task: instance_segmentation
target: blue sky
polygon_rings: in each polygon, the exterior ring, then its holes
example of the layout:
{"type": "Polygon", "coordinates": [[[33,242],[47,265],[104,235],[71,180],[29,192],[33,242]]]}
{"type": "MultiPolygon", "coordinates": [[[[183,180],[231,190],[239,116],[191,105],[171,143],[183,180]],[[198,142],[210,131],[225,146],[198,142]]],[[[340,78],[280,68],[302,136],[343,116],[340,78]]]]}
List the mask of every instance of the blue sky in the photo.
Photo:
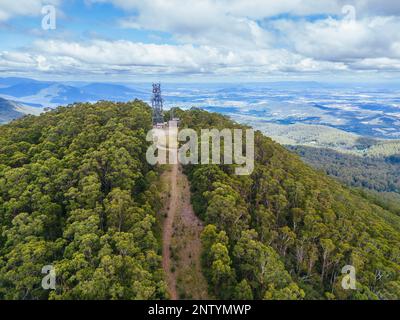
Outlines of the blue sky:
{"type": "Polygon", "coordinates": [[[20,0],[0,0],[0,76],[26,76],[43,79],[127,81],[158,79],[174,81],[257,81],[304,79],[309,80],[390,80],[398,78],[400,65],[400,4],[396,1],[358,0],[198,0],[20,0]],[[41,11],[44,5],[54,5],[57,25],[56,30],[43,30],[41,26],[44,15],[41,11]]]}

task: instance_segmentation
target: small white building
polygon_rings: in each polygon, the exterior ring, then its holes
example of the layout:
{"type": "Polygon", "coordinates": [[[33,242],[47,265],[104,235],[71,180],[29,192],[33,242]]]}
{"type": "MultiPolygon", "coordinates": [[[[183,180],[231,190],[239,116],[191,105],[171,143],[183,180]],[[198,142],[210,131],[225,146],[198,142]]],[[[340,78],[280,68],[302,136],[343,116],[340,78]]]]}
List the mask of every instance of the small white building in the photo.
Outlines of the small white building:
{"type": "Polygon", "coordinates": [[[152,127],[158,129],[163,129],[167,127],[167,123],[165,122],[163,123],[157,123],[152,127]]]}
{"type": "Polygon", "coordinates": [[[169,121],[169,127],[173,126],[178,127],[179,125],[180,119],[178,118],[171,118],[173,119],[169,121]]]}

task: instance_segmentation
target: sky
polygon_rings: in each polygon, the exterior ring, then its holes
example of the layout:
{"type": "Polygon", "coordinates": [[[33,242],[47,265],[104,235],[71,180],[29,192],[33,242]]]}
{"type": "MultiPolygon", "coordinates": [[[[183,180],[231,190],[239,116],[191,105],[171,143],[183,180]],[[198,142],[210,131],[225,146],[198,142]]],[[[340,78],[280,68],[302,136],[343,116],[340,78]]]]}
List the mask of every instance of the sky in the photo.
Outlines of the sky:
{"type": "Polygon", "coordinates": [[[388,0],[150,0],[0,0],[0,77],[15,76],[33,77],[38,79],[120,81],[162,80],[182,82],[187,81],[256,81],[287,80],[396,81],[400,74],[400,1],[388,0]],[[50,4],[55,11],[55,29],[42,28],[42,21],[49,22],[46,9],[50,4]]]}

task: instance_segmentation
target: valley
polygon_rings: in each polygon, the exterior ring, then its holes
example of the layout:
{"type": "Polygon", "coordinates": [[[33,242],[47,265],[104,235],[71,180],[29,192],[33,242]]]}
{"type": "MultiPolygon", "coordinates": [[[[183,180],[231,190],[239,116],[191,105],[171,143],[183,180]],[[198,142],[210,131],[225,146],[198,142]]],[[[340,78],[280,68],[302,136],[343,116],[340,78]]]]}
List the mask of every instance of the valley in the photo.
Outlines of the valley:
{"type": "Polygon", "coordinates": [[[0,124],[5,123],[7,123],[15,119],[22,117],[27,114],[38,115],[43,111],[41,108],[35,108],[31,107],[18,103],[14,101],[7,100],[0,97],[0,124]]]}
{"type": "MultiPolygon", "coordinates": [[[[178,107],[184,109],[195,107],[229,116],[234,120],[261,130],[271,131],[270,127],[276,125],[294,129],[297,135],[299,128],[307,135],[318,127],[318,131],[336,129],[334,139],[349,134],[368,138],[392,140],[400,139],[400,103],[399,99],[400,85],[383,83],[367,83],[353,84],[350,89],[346,84],[336,83],[297,81],[299,82],[273,82],[237,84],[233,83],[179,83],[167,82],[163,84],[164,88],[165,108],[178,107]]],[[[77,102],[95,102],[101,100],[108,100],[124,102],[137,98],[147,102],[150,98],[148,91],[150,84],[143,82],[132,83],[114,82],[107,83],[42,81],[25,78],[0,78],[0,97],[33,107],[52,108],[77,102]]],[[[280,129],[279,139],[291,138],[280,129]]]]}

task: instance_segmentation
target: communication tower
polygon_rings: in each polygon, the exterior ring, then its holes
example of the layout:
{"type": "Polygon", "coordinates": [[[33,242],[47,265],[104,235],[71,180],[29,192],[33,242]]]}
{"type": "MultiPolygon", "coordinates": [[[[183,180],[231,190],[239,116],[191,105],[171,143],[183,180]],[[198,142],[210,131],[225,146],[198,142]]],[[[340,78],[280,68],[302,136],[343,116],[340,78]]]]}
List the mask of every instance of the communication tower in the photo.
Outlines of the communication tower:
{"type": "Polygon", "coordinates": [[[154,83],[152,92],[153,92],[151,103],[152,104],[153,116],[153,124],[155,125],[164,123],[163,112],[163,100],[161,94],[161,87],[160,83],[154,83]]]}

